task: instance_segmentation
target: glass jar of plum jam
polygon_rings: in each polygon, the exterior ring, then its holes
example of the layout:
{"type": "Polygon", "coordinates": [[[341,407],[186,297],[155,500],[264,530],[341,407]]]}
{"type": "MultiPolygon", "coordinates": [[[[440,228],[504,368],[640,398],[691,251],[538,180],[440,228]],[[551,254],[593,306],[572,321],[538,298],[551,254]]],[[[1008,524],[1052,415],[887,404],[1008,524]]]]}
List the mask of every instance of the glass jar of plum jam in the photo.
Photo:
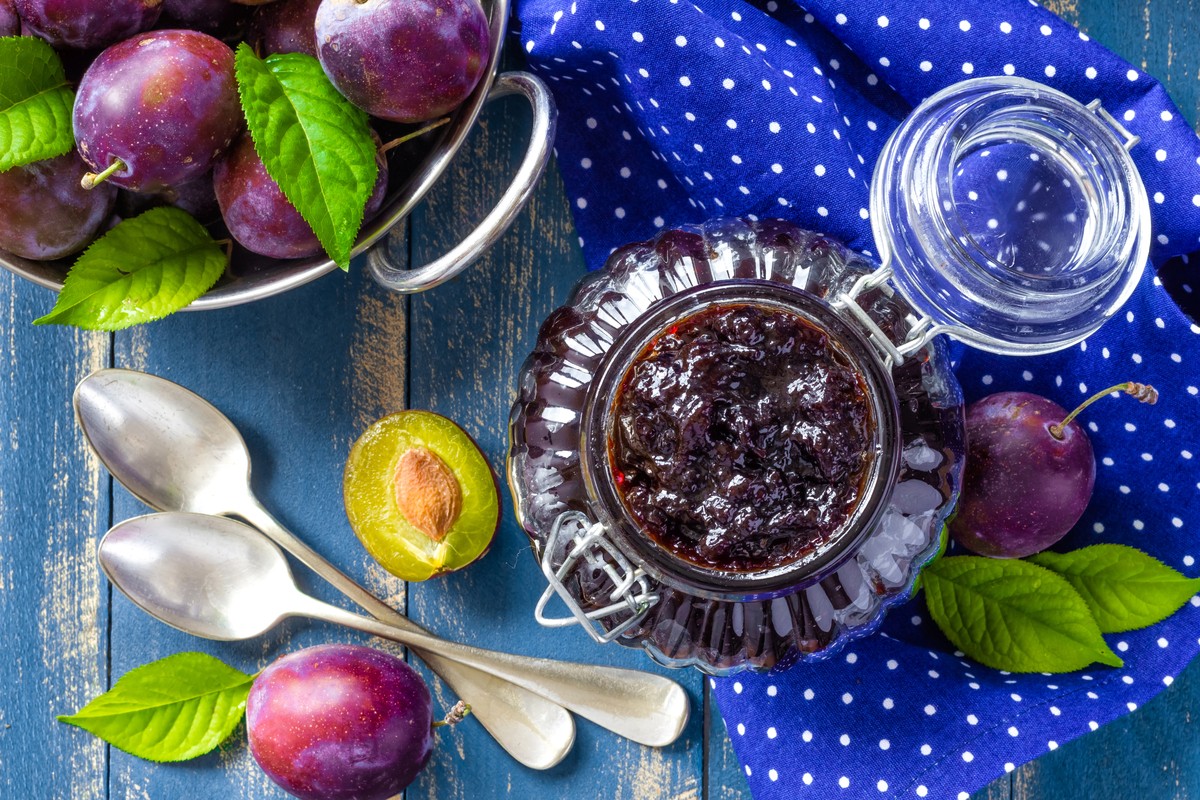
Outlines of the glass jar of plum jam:
{"type": "Polygon", "coordinates": [[[594,639],[643,648],[658,662],[722,674],[828,657],[847,641],[875,630],[889,606],[908,600],[920,568],[935,556],[957,495],[965,451],[962,395],[947,358],[944,333],[980,348],[1011,354],[1048,352],[1079,342],[1115,313],[1139,280],[1149,245],[1148,204],[1127,149],[1137,142],[1095,104],[1087,107],[1046,87],[1016,78],[966,80],[926,100],[896,131],[883,150],[872,184],[872,220],[883,267],[829,239],[781,220],[717,220],[660,233],[655,239],[618,249],[545,323],[524,369],[512,415],[508,473],[520,524],[529,533],[549,584],[535,611],[545,625],[583,624],[594,639]],[[557,596],[571,615],[550,617],[547,605],[557,596]]]}

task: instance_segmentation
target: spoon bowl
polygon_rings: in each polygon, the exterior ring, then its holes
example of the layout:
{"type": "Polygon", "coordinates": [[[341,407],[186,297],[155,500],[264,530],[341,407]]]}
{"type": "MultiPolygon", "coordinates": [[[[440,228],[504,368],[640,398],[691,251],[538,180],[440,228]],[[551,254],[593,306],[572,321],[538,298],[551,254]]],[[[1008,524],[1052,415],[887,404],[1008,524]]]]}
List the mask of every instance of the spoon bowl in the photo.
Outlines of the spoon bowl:
{"type": "Polygon", "coordinates": [[[182,631],[209,639],[227,641],[249,639],[267,632],[288,615],[289,603],[298,592],[283,553],[272,542],[227,518],[197,514],[153,514],[128,520],[110,530],[99,543],[98,558],[102,571],[132,602],[154,617],[182,631]]]}
{"type": "Polygon", "coordinates": [[[119,369],[103,369],[84,378],[75,389],[73,400],[76,417],[87,439],[114,477],[141,501],[158,510],[221,514],[233,512],[247,494],[251,465],[248,449],[238,430],[224,414],[201,397],[176,383],[144,373],[119,369]]]}

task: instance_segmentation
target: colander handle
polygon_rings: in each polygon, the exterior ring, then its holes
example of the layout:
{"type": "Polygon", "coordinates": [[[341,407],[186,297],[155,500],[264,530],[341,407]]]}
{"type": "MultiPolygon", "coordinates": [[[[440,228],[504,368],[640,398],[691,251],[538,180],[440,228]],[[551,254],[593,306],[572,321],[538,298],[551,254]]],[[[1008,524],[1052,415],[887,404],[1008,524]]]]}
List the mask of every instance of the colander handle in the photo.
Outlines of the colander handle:
{"type": "Polygon", "coordinates": [[[513,94],[520,94],[530,103],[533,113],[533,122],[529,144],[524,157],[510,185],[486,217],[451,250],[425,265],[414,269],[397,267],[388,256],[386,239],[376,244],[367,252],[367,268],[376,282],[387,289],[408,294],[425,291],[453,278],[474,262],[505,233],[528,202],[551,156],[557,117],[554,101],[546,85],[537,77],[527,72],[509,71],[498,76],[488,96],[488,102],[513,94]]]}

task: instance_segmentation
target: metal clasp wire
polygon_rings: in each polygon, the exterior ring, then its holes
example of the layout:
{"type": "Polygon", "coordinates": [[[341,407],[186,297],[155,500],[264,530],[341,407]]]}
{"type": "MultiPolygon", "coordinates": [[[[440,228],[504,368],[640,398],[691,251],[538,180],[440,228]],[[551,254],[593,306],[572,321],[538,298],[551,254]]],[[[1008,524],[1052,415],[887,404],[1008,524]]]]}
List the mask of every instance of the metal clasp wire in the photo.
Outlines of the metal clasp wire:
{"type": "Polygon", "coordinates": [[[871,343],[879,353],[889,371],[902,363],[906,357],[920,350],[946,327],[935,324],[933,318],[927,315],[910,314],[905,318],[909,324],[909,329],[903,341],[896,344],[857,301],[864,292],[878,289],[891,298],[895,291],[890,282],[894,271],[889,267],[880,267],[873,272],[860,276],[850,288],[833,299],[832,304],[835,308],[848,312],[865,330],[871,343]]]}
{"type": "Polygon", "coordinates": [[[609,643],[638,623],[661,596],[651,591],[647,577],[641,567],[635,568],[607,537],[603,525],[591,521],[583,512],[569,511],[558,515],[543,548],[541,568],[549,584],[536,605],[535,620],[544,627],[564,627],[579,623],[597,643],[609,643]],[[604,570],[614,585],[609,605],[593,611],[585,611],[563,581],[582,559],[593,569],[604,570]],[[568,524],[578,528],[572,536],[573,546],[562,565],[554,569],[553,556],[568,524]],[[545,615],[546,606],[556,593],[572,613],[571,617],[549,617],[545,615]],[[626,615],[616,626],[606,631],[596,620],[622,614],[626,615]]]}
{"type": "Polygon", "coordinates": [[[1123,148],[1129,151],[1140,142],[1140,137],[1133,134],[1104,108],[1099,99],[1095,99],[1088,104],[1086,108],[1099,116],[1113,128],[1124,140],[1123,148]]]}

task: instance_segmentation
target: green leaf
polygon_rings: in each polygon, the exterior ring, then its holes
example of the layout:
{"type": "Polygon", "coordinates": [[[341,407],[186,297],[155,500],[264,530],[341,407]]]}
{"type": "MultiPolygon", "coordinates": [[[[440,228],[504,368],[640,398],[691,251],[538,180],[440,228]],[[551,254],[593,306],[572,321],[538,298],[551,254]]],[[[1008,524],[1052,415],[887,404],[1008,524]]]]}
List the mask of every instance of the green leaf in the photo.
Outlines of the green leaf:
{"type": "Polygon", "coordinates": [[[971,658],[993,668],[1015,672],[1071,672],[1096,661],[1113,666],[1123,666],[1122,660],[1108,648],[1085,602],[1064,578],[1042,567],[1019,560],[1004,560],[973,556],[956,556],[939,559],[923,571],[925,593],[931,617],[951,642],[971,658]]]}
{"type": "Polygon", "coordinates": [[[331,259],[347,270],[351,251],[364,216],[365,207],[377,177],[374,143],[366,114],[349,103],[332,85],[316,59],[300,53],[272,54],[264,62],[244,42],[236,52],[236,72],[242,105],[255,148],[269,174],[312,229],[331,259]]]}
{"type": "Polygon", "coordinates": [[[213,750],[232,733],[244,715],[246,700],[254,677],[226,665],[214,657],[198,652],[186,652],[167,657],[132,670],[115,683],[109,691],[93,700],[75,714],[57,717],[59,721],[79,727],[130,754],[153,761],[179,761],[197,757],[213,750]]]}
{"type": "Polygon", "coordinates": [[[94,330],[116,330],[161,318],[187,305],[210,289],[224,272],[228,256],[206,229],[185,212],[173,207],[159,207],[120,223],[91,245],[72,266],[53,309],[33,324],[67,324],[94,330]]]}
{"type": "Polygon", "coordinates": [[[1045,552],[1032,556],[1029,560],[1060,575],[1070,583],[1087,603],[1102,632],[1114,633],[1138,629],[1154,624],[1170,616],[1200,591],[1200,578],[1189,578],[1141,551],[1124,545],[1112,544],[1099,544],[1064,553],[1045,552]]]}
{"type": "Polygon", "coordinates": [[[22,165],[62,155],[70,151],[74,145],[72,118],[74,95],[67,82],[61,60],[49,44],[38,37],[0,37],[0,172],[22,165]]]}

